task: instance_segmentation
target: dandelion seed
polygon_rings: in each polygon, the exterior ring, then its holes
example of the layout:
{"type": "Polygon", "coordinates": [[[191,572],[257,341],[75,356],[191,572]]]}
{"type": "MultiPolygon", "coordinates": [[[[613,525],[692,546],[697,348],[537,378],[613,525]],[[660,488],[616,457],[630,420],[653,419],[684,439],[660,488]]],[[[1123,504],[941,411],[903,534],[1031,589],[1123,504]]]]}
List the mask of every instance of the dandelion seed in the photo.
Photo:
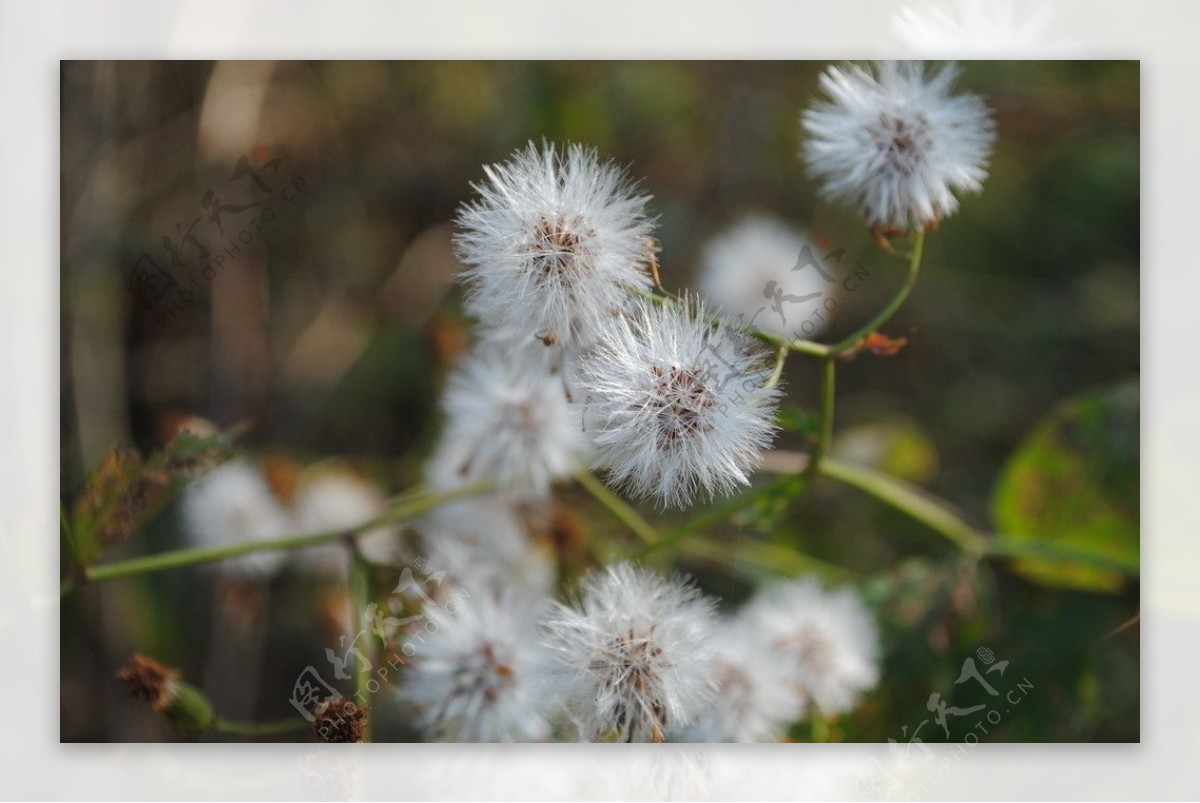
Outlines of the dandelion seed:
{"type": "Polygon", "coordinates": [[[536,741],[546,737],[551,729],[548,714],[554,701],[545,694],[548,668],[548,654],[537,639],[537,609],[514,595],[482,593],[462,601],[452,612],[446,607],[428,607],[425,613],[429,620],[422,646],[404,676],[400,696],[417,707],[427,737],[439,740],[466,742],[536,741]]]}
{"type": "Polygon", "coordinates": [[[666,506],[685,507],[700,493],[709,497],[730,492],[739,485],[745,485],[775,433],[774,416],[780,388],[763,388],[770,373],[765,354],[751,338],[724,325],[708,322],[703,306],[689,301],[681,305],[656,306],[643,301],[627,315],[609,322],[593,350],[582,359],[580,371],[586,425],[594,445],[594,466],[607,470],[611,481],[638,496],[655,496],[666,506]]]}
{"type": "Polygon", "coordinates": [[[647,196],[638,195],[615,164],[601,164],[595,152],[573,144],[561,152],[553,145],[538,147],[531,143],[505,163],[484,168],[489,180],[475,186],[480,198],[461,207],[456,221],[460,230],[455,240],[460,258],[469,268],[462,274],[469,287],[467,309],[485,324],[519,343],[539,341],[548,346],[574,347],[587,344],[600,322],[626,307],[632,292],[651,286],[647,268],[652,252],[649,246],[652,226],[646,215],[647,196]]]}
{"type": "Polygon", "coordinates": [[[558,661],[559,687],[584,739],[592,741],[660,742],[695,721],[713,702],[716,684],[709,640],[713,618],[712,605],[693,588],[679,581],[669,581],[627,564],[619,564],[585,578],[578,610],[558,603],[544,621],[548,642],[558,661]]]}
{"type": "Polygon", "coordinates": [[[826,590],[815,580],[799,580],[770,586],[759,593],[744,610],[741,618],[749,628],[787,660],[796,686],[808,701],[827,716],[841,713],[853,707],[863,693],[874,687],[879,677],[879,652],[877,628],[871,613],[851,589],[826,590]]]}
{"type": "Polygon", "coordinates": [[[802,151],[811,176],[823,182],[823,195],[856,207],[872,226],[903,228],[929,226],[958,209],[957,193],[979,191],[987,174],[987,162],[995,131],[983,100],[972,94],[950,94],[957,70],[948,64],[927,75],[925,63],[882,61],[869,70],[858,66],[830,67],[819,80],[830,99],[819,101],[802,115],[802,123],[809,136],[802,151]]]}

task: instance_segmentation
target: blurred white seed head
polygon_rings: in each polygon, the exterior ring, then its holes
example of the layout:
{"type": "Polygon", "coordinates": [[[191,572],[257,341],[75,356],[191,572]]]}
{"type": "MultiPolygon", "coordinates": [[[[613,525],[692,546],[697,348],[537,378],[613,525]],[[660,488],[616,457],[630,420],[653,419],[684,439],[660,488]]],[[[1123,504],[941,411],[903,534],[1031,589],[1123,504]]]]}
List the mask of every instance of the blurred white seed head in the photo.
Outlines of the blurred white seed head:
{"type": "Polygon", "coordinates": [[[548,736],[550,726],[548,715],[553,701],[546,693],[550,656],[538,639],[538,611],[530,602],[512,594],[475,593],[456,601],[452,611],[449,605],[426,608],[427,621],[421,646],[403,676],[400,697],[417,707],[426,737],[441,741],[468,742],[503,742],[536,741],[548,736]]]}
{"type": "Polygon", "coordinates": [[[702,250],[699,289],[708,301],[726,318],[780,337],[808,338],[824,330],[832,319],[822,303],[838,286],[822,276],[830,270],[822,264],[820,271],[804,263],[807,258],[820,260],[822,254],[805,235],[777,218],[764,214],[754,214],[745,218],[709,241],[702,250]]]}
{"type": "Polygon", "coordinates": [[[687,741],[706,742],[776,742],[785,738],[789,726],[802,718],[806,701],[796,683],[790,662],[740,617],[725,620],[717,628],[715,664],[718,687],[715,703],[686,734],[687,741]]]}
{"type": "Polygon", "coordinates": [[[712,497],[746,484],[775,433],[774,416],[780,390],[763,388],[771,372],[763,349],[747,335],[706,320],[703,305],[691,302],[658,306],[642,300],[629,314],[608,322],[594,348],[582,360],[580,369],[586,425],[594,446],[594,466],[607,470],[611,481],[638,496],[654,496],[666,506],[685,507],[698,495],[712,497]]]}
{"type": "MultiPolygon", "coordinates": [[[[303,532],[322,532],[356,527],[376,518],[383,512],[386,500],[380,489],[369,480],[345,467],[323,467],[301,478],[292,506],[297,530],[303,532]]],[[[348,569],[349,553],[343,544],[328,544],[301,550],[296,555],[300,567],[326,576],[342,578],[348,569]]],[[[357,538],[358,547],[368,558],[381,563],[392,563],[398,556],[398,533],[394,527],[380,527],[360,534],[357,538]]]]}
{"type": "Polygon", "coordinates": [[[973,94],[952,94],[952,83],[958,71],[950,64],[927,72],[924,61],[882,61],[868,69],[855,65],[829,68],[819,80],[829,99],[818,101],[801,116],[807,138],[802,151],[811,176],[821,182],[824,196],[858,208],[869,224],[904,229],[929,225],[954,212],[959,204],[955,193],[979,191],[987,174],[987,165],[995,130],[983,101],[973,94]]]}
{"type": "Polygon", "coordinates": [[[430,563],[440,571],[445,571],[451,582],[471,590],[510,591],[525,599],[539,599],[552,593],[557,577],[553,556],[533,545],[523,513],[513,504],[496,496],[488,495],[459,500],[440,506],[425,516],[419,528],[430,563]]]}
{"type": "Polygon", "coordinates": [[[569,474],[577,462],[586,460],[587,442],[579,416],[569,403],[562,377],[531,370],[498,348],[484,346],[462,359],[450,378],[441,403],[446,417],[441,441],[426,471],[427,481],[435,488],[459,487],[494,480],[501,490],[516,497],[541,497],[547,492],[552,481],[569,474]]]}
{"type": "Polygon", "coordinates": [[[661,741],[691,724],[712,704],[716,687],[710,642],[713,613],[712,604],[689,585],[625,564],[618,564],[584,578],[578,609],[556,603],[545,621],[547,642],[557,658],[559,687],[583,738],[589,741],[612,740],[631,742],[661,741]]]}
{"type": "MultiPolygon", "coordinates": [[[[248,459],[240,457],[228,461],[190,484],[182,495],[181,506],[184,533],[195,546],[213,547],[275,539],[292,533],[293,523],[287,511],[276,498],[261,471],[248,459]]],[[[254,576],[274,574],[285,565],[288,555],[285,551],[263,551],[220,562],[217,566],[222,571],[254,576]]]]}
{"type": "Polygon", "coordinates": [[[808,579],[776,584],[763,589],[748,605],[740,617],[746,626],[784,658],[797,688],[803,693],[805,700],[825,715],[834,715],[853,708],[863,693],[873,688],[879,680],[879,636],[873,615],[851,589],[825,590],[817,581],[808,579]]]}
{"type": "Polygon", "coordinates": [[[568,347],[587,344],[599,322],[625,307],[633,291],[650,287],[647,265],[650,254],[652,225],[645,212],[649,197],[638,194],[615,164],[600,162],[595,151],[573,144],[560,151],[554,144],[530,144],[504,163],[485,167],[487,181],[474,185],[479,197],[461,207],[456,220],[459,231],[455,240],[460,259],[468,266],[462,275],[469,287],[467,309],[486,325],[510,334],[516,340],[568,347]]]}

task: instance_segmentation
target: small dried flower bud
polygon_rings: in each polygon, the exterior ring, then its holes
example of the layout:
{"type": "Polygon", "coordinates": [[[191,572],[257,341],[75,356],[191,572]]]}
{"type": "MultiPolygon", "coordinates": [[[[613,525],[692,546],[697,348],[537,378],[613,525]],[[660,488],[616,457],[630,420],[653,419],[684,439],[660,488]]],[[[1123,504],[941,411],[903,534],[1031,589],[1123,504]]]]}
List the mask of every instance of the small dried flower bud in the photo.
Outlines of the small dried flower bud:
{"type": "Polygon", "coordinates": [[[344,698],[338,697],[320,703],[314,708],[315,719],[313,723],[314,735],[319,742],[332,743],[360,743],[365,741],[365,730],[369,709],[357,706],[344,698]]]}
{"type": "Polygon", "coordinates": [[[200,690],[180,680],[180,671],[141,655],[135,655],[131,664],[117,672],[117,678],[131,697],[149,703],[154,711],[163,715],[173,728],[186,733],[202,733],[212,729],[217,719],[210,703],[200,690]]]}

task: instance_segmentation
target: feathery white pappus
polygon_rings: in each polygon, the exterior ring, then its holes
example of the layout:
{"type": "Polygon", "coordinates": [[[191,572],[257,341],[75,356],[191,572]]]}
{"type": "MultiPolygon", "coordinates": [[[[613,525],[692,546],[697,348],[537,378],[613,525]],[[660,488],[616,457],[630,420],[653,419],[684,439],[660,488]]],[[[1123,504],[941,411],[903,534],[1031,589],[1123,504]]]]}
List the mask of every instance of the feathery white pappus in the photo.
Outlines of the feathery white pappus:
{"type": "Polygon", "coordinates": [[[652,224],[645,211],[649,196],[639,195],[616,164],[600,162],[595,151],[573,144],[560,151],[555,145],[530,143],[504,163],[485,167],[487,181],[472,185],[480,197],[461,206],[455,221],[459,230],[454,239],[459,256],[467,268],[461,275],[469,287],[466,308],[486,325],[526,343],[538,338],[545,344],[567,347],[586,345],[601,320],[625,308],[633,292],[650,287],[648,264],[653,255],[652,224]]]}
{"type": "Polygon", "coordinates": [[[622,563],[584,577],[578,609],[556,602],[544,621],[547,643],[557,658],[559,688],[584,740],[593,741],[660,742],[694,722],[713,702],[716,684],[710,639],[714,617],[712,604],[690,585],[622,563]]]}
{"type": "Polygon", "coordinates": [[[482,496],[459,500],[440,506],[425,516],[418,527],[431,565],[447,572],[450,581],[474,591],[509,589],[527,598],[539,598],[552,594],[557,575],[552,555],[537,548],[530,537],[527,524],[517,507],[496,496],[482,496]]]}
{"type": "Polygon", "coordinates": [[[700,493],[710,498],[749,483],[749,477],[775,434],[774,415],[780,393],[779,387],[763,388],[770,374],[766,353],[755,340],[725,325],[707,319],[703,305],[693,300],[658,306],[643,299],[625,316],[608,321],[593,349],[582,358],[579,374],[587,430],[593,441],[595,467],[607,470],[611,482],[638,496],[656,496],[664,506],[684,507],[700,493]]]}
{"type": "Polygon", "coordinates": [[[793,683],[803,694],[806,701],[828,717],[853,708],[861,695],[875,686],[879,678],[879,636],[873,615],[850,588],[825,590],[817,580],[805,579],[773,584],[761,590],[742,612],[740,618],[753,632],[786,659],[793,683]]]}
{"type": "Polygon", "coordinates": [[[829,99],[819,101],[801,115],[808,136],[802,152],[811,176],[821,182],[824,196],[857,207],[869,224],[904,229],[927,226],[954,212],[959,204],[955,193],[979,191],[987,174],[987,163],[994,137],[994,126],[983,100],[972,94],[951,94],[957,69],[949,63],[927,74],[925,61],[876,62],[870,70],[856,65],[828,68],[819,81],[829,99]]]}
{"type": "Polygon", "coordinates": [[[829,326],[830,314],[823,306],[824,298],[837,289],[836,277],[823,262],[815,266],[802,264],[805,256],[820,261],[821,255],[806,236],[774,216],[758,213],[746,217],[708,241],[702,250],[699,289],[717,312],[743,326],[749,326],[780,337],[809,339],[829,326]]]}
{"type": "Polygon", "coordinates": [[[529,370],[497,347],[478,348],[462,359],[451,376],[441,402],[446,417],[443,435],[426,473],[431,486],[443,489],[494,480],[501,491],[518,496],[540,497],[546,493],[553,480],[569,475],[576,463],[586,460],[588,444],[578,415],[568,401],[562,377],[529,370]]]}
{"type": "MultiPolygon", "coordinates": [[[[189,485],[182,495],[181,506],[184,533],[194,545],[212,547],[275,539],[290,534],[294,525],[287,511],[274,496],[267,481],[257,467],[244,457],[229,460],[189,485]]],[[[252,576],[274,574],[287,563],[288,553],[284,551],[261,551],[217,563],[219,569],[252,576]]]]}
{"type": "MultiPolygon", "coordinates": [[[[297,531],[310,533],[357,527],[379,517],[385,509],[386,500],[381,490],[368,479],[343,466],[318,468],[315,473],[306,472],[298,485],[292,507],[297,531]]],[[[344,578],[349,568],[349,553],[343,544],[331,543],[300,550],[295,556],[301,567],[331,577],[344,578]]],[[[389,563],[396,559],[399,547],[397,530],[392,527],[379,527],[357,535],[356,540],[359,549],[369,558],[380,563],[389,563]]]]}
{"type": "Polygon", "coordinates": [[[511,594],[499,594],[477,593],[456,602],[452,611],[448,604],[425,608],[427,620],[421,645],[403,675],[399,695],[418,709],[425,736],[440,741],[473,742],[537,741],[549,735],[552,700],[545,692],[550,655],[538,640],[538,612],[532,603],[511,594]]]}
{"type": "Polygon", "coordinates": [[[789,726],[803,718],[806,700],[797,686],[790,662],[739,617],[723,620],[716,631],[716,654],[714,660],[718,685],[715,703],[685,734],[687,742],[777,742],[786,737],[789,726]]]}

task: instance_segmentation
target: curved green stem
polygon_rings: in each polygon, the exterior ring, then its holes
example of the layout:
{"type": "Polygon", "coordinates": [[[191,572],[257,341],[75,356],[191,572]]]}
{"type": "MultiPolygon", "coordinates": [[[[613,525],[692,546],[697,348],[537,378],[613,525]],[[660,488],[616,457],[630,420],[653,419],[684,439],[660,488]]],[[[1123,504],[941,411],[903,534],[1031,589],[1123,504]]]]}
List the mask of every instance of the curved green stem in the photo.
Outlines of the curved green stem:
{"type": "Polygon", "coordinates": [[[971,556],[979,558],[988,552],[989,539],[976,529],[967,523],[944,503],[911,484],[869,468],[849,464],[826,457],[821,463],[819,470],[821,474],[863,491],[901,511],[947,538],[971,556]]]}
{"type": "Polygon", "coordinates": [[[606,485],[587,469],[579,468],[574,473],[576,480],[596,499],[612,512],[614,516],[627,526],[631,530],[646,544],[655,544],[660,538],[655,528],[622,499],[611,491],[606,485]]]}
{"type": "Polygon", "coordinates": [[[453,500],[479,494],[488,490],[490,483],[440,492],[420,494],[403,501],[380,516],[355,527],[254,542],[244,542],[220,546],[184,549],[92,566],[82,571],[79,578],[67,578],[61,584],[60,595],[64,596],[82,583],[98,582],[219,561],[259,552],[300,549],[342,539],[389,524],[405,521],[453,500]]]}
{"type": "Polygon", "coordinates": [[[835,355],[840,354],[858,345],[861,341],[888,321],[906,300],[916,283],[923,253],[925,232],[921,229],[914,235],[913,246],[909,255],[909,267],[905,282],[886,306],[865,325],[841,341],[829,347],[829,353],[835,355]]]}
{"type": "Polygon", "coordinates": [[[679,544],[680,552],[698,558],[714,562],[728,568],[739,562],[747,563],[774,574],[794,575],[814,574],[832,582],[846,582],[856,578],[855,572],[802,553],[793,548],[757,540],[724,541],[708,538],[691,538],[679,544]]]}
{"type": "Polygon", "coordinates": [[[789,350],[787,346],[782,344],[777,347],[776,360],[773,372],[769,379],[764,385],[764,389],[770,389],[775,387],[778,383],[781,377],[783,369],[789,350]]]}

